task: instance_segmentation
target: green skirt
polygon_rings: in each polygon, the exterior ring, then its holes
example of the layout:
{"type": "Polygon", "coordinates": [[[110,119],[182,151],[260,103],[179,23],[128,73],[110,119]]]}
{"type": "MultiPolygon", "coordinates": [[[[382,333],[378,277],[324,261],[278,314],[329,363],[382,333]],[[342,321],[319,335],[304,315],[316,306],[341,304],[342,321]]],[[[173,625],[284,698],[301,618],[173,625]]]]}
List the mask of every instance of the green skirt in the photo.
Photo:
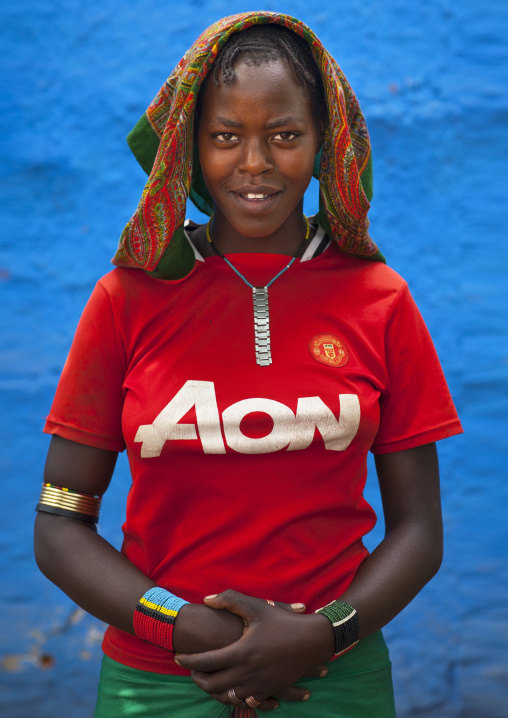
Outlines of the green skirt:
{"type": "MultiPolygon", "coordinates": [[[[279,718],[396,718],[389,655],[381,631],[360,641],[354,649],[328,665],[329,671],[325,678],[303,678],[296,684],[310,689],[311,697],[307,702],[292,702],[280,701],[280,706],[273,715],[279,718]]],[[[215,701],[195,685],[190,677],[160,674],[133,669],[104,656],[102,666],[95,718],[228,718],[233,710],[215,701]]],[[[258,711],[259,716],[268,715],[262,711],[258,711]]]]}

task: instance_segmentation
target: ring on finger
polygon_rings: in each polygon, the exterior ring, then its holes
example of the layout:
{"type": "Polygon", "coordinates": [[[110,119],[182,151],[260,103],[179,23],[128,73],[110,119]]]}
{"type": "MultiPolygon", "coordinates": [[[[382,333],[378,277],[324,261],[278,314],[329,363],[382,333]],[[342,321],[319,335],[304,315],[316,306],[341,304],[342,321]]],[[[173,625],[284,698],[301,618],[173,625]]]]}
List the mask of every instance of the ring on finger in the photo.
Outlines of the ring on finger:
{"type": "Polygon", "coordinates": [[[258,707],[261,703],[261,702],[256,700],[253,696],[250,696],[244,700],[245,704],[254,709],[258,707]]]}
{"type": "Polygon", "coordinates": [[[228,697],[232,705],[237,706],[241,705],[243,701],[239,699],[236,693],[234,688],[230,688],[227,692],[228,697]]]}

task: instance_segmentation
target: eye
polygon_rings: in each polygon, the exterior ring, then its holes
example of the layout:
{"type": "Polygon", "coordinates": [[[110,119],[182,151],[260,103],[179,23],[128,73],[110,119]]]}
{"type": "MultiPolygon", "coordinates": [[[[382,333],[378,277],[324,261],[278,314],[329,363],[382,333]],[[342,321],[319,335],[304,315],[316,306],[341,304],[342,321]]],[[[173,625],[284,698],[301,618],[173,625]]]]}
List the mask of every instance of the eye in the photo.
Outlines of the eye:
{"type": "Polygon", "coordinates": [[[214,136],[219,142],[226,143],[234,141],[238,139],[237,136],[232,133],[231,133],[221,132],[223,133],[219,133],[214,136]]]}
{"type": "Polygon", "coordinates": [[[281,132],[276,134],[273,138],[275,140],[280,140],[286,142],[292,141],[297,138],[298,135],[296,133],[288,131],[284,131],[286,132],[281,132]]]}

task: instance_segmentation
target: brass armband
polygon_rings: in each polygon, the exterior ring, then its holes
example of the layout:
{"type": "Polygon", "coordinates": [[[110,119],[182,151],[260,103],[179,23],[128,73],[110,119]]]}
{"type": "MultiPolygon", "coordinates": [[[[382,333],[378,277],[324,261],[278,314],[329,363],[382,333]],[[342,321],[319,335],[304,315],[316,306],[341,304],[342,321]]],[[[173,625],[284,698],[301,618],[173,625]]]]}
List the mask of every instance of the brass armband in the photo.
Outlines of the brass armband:
{"type": "Polygon", "coordinates": [[[50,513],[84,521],[95,524],[98,522],[102,498],[100,496],[78,492],[67,488],[55,486],[48,483],[43,483],[39,502],[36,507],[36,511],[40,511],[50,513]]]}

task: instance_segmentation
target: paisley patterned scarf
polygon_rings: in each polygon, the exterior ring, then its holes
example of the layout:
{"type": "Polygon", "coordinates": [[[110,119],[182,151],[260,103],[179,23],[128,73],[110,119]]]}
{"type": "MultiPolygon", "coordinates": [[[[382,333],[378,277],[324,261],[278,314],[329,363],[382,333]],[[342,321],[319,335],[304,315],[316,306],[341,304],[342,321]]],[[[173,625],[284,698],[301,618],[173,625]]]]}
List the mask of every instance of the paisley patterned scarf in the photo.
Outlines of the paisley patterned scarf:
{"type": "Polygon", "coordinates": [[[187,198],[191,199],[199,209],[210,216],[213,211],[213,203],[202,177],[197,150],[193,138],[193,122],[196,99],[201,85],[221,49],[232,34],[257,24],[276,23],[290,29],[308,42],[322,77],[325,90],[329,122],[325,131],[322,149],[315,158],[314,175],[319,181],[319,210],[316,220],[346,253],[363,258],[384,261],[383,257],[369,236],[367,215],[372,197],[372,161],[367,127],[356,97],[339,66],[308,27],[296,19],[284,14],[269,12],[248,12],[224,18],[207,29],[186,53],[128,137],[129,146],[149,176],[136,212],[123,231],[113,263],[118,266],[142,268],[160,279],[176,279],[185,277],[194,267],[194,254],[185,237],[183,229],[187,198]]]}

